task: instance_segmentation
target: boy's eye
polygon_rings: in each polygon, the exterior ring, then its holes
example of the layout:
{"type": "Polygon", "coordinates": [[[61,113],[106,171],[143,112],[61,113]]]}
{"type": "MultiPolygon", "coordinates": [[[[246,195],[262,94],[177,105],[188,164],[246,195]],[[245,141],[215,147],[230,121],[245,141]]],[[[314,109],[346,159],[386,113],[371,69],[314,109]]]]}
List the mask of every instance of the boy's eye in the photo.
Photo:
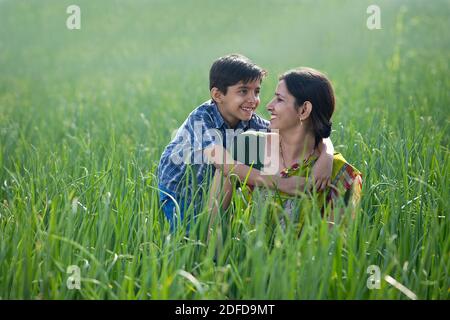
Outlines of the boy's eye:
{"type": "Polygon", "coordinates": [[[239,92],[243,94],[247,94],[248,90],[246,89],[241,89],[239,92]]]}

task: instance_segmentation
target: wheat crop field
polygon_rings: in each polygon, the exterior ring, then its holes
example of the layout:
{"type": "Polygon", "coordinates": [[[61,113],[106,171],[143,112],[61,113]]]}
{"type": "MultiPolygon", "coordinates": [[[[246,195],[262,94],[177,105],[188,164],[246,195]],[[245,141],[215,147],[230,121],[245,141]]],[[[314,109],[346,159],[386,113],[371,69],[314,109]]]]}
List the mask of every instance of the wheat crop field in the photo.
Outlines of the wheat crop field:
{"type": "Polygon", "coordinates": [[[450,159],[449,155],[450,117],[450,36],[450,0],[311,1],[307,0],[183,1],[0,0],[0,299],[448,299],[450,294],[450,159]],[[209,98],[208,71],[215,58],[234,52],[244,54],[270,73],[262,84],[259,114],[268,119],[267,104],[273,95],[280,73],[303,65],[326,72],[334,85],[337,101],[331,137],[335,148],[363,173],[362,205],[354,220],[329,228],[317,208],[311,208],[299,237],[292,229],[276,232],[272,244],[266,240],[267,229],[261,218],[272,204],[270,200],[251,206],[235,192],[232,211],[219,213],[221,218],[210,241],[206,241],[209,212],[205,206],[188,235],[183,228],[171,234],[158,200],[157,166],[161,154],[174,132],[193,109],[209,98]],[[81,8],[81,29],[68,30],[66,8],[73,3],[81,8]],[[369,30],[367,8],[374,3],[380,7],[381,29],[369,30]],[[379,288],[368,287],[370,265],[379,269],[379,288]],[[81,277],[78,290],[70,286],[71,266],[77,268],[81,277]]]}

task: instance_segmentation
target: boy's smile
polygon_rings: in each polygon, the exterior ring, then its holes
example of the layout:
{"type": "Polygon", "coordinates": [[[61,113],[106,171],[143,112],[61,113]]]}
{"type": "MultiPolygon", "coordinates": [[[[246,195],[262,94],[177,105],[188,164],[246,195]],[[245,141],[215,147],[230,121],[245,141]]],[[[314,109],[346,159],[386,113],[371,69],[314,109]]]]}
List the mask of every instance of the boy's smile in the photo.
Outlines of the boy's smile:
{"type": "Polygon", "coordinates": [[[233,128],[241,121],[249,121],[260,102],[260,98],[259,96],[261,84],[261,79],[256,80],[245,83],[241,81],[234,85],[227,88],[227,93],[225,94],[219,91],[213,97],[217,104],[220,112],[225,121],[233,128]]]}

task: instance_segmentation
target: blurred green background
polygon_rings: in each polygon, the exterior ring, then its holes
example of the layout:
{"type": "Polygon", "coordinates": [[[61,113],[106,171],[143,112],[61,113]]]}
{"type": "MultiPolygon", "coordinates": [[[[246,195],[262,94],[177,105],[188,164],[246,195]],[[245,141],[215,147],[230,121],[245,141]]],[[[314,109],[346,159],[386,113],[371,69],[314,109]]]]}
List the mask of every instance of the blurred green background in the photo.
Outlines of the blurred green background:
{"type": "MultiPolygon", "coordinates": [[[[107,124],[115,123],[119,125],[138,119],[141,113],[152,120],[162,117],[161,121],[151,121],[152,128],[134,137],[156,148],[155,155],[161,151],[161,146],[167,141],[166,136],[157,133],[175,129],[193,108],[208,98],[208,70],[214,59],[225,54],[236,52],[246,55],[268,70],[270,75],[263,87],[260,111],[265,116],[265,106],[273,93],[278,75],[288,69],[299,66],[310,66],[326,72],[334,82],[338,99],[335,123],[351,112],[355,126],[362,119],[392,110],[397,111],[400,106],[387,106],[387,98],[394,95],[399,99],[411,99],[412,104],[433,103],[443,95],[448,98],[448,86],[439,75],[448,71],[449,41],[445,34],[449,27],[449,1],[376,1],[381,9],[382,30],[369,30],[366,26],[367,8],[374,1],[214,1],[76,1],[81,9],[81,30],[66,29],[67,8],[73,1],[42,1],[1,1],[0,6],[0,92],[3,117],[18,107],[28,114],[33,114],[33,122],[44,116],[49,121],[56,114],[64,114],[67,121],[77,112],[84,112],[86,121],[104,117],[107,124]],[[434,83],[426,97],[417,94],[417,89],[425,83],[434,83]],[[100,105],[113,109],[106,112],[100,105]]],[[[431,109],[424,107],[424,112],[439,121],[448,120],[448,107],[431,109]]],[[[61,125],[53,130],[65,129],[61,125]]]]}
{"type": "MultiPolygon", "coordinates": [[[[366,26],[367,8],[374,1],[248,1],[244,3],[240,1],[75,1],[81,8],[81,30],[66,29],[67,7],[74,1],[1,1],[0,6],[0,85],[2,112],[8,113],[12,111],[11,103],[38,118],[42,116],[53,117],[42,110],[63,113],[70,119],[76,105],[84,101],[82,112],[87,114],[85,119],[96,119],[102,104],[115,110],[104,114],[106,123],[124,123],[138,119],[141,113],[152,120],[162,117],[162,121],[151,121],[152,129],[134,137],[148,143],[160,135],[156,133],[176,128],[191,110],[209,97],[208,86],[208,70],[214,59],[225,54],[236,52],[246,55],[269,71],[270,76],[264,83],[260,113],[266,115],[265,106],[273,93],[278,75],[288,69],[299,66],[310,66],[326,72],[334,82],[338,99],[335,121],[341,120],[351,112],[354,125],[377,114],[405,108],[405,105],[387,106],[387,99],[392,95],[398,100],[410,99],[412,104],[428,103],[434,106],[438,98],[448,98],[448,82],[439,76],[448,72],[449,41],[445,34],[450,26],[450,1],[376,1],[381,10],[381,30],[369,30],[366,26]],[[425,96],[416,92],[425,83],[433,83],[425,96]]],[[[439,121],[448,121],[448,107],[424,108],[423,112],[439,121]]],[[[160,147],[164,142],[157,140],[151,147],[160,147]]]]}

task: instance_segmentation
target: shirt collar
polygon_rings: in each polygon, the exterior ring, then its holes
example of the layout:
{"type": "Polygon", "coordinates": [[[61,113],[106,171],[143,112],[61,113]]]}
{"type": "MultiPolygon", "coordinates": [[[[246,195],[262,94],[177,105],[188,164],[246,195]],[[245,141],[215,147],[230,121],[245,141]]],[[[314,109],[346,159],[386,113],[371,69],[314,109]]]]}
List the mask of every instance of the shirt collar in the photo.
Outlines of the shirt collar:
{"type": "MultiPolygon", "coordinates": [[[[226,123],[219,111],[217,104],[212,100],[210,100],[213,119],[216,127],[218,129],[222,127],[223,125],[226,129],[230,129],[229,125],[226,123]]],[[[236,127],[235,130],[239,129],[246,130],[249,128],[250,122],[251,120],[247,121],[239,121],[239,122],[236,127]]],[[[253,118],[254,114],[253,116],[252,114],[252,120],[253,118]]]]}

